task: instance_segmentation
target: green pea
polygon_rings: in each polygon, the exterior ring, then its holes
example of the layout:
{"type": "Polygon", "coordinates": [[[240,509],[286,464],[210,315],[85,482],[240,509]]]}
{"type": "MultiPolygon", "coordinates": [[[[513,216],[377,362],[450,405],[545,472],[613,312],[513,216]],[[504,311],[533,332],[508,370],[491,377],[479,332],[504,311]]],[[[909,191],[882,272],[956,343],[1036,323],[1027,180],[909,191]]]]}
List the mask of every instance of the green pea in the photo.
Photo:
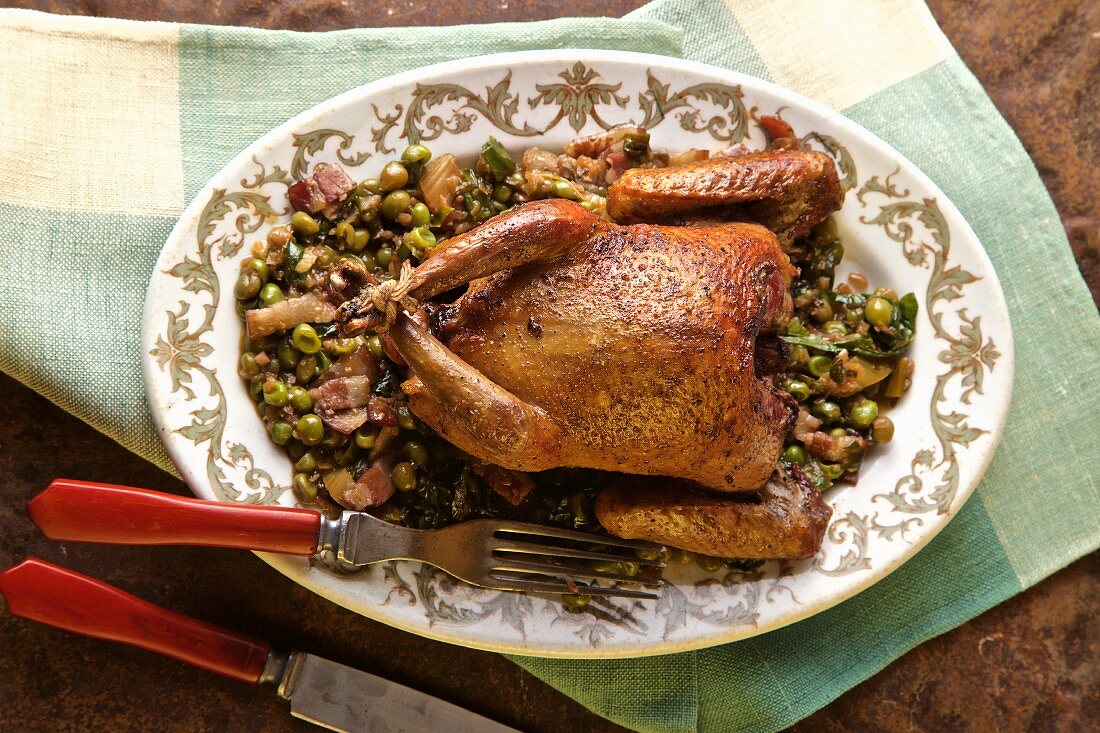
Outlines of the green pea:
{"type": "Polygon", "coordinates": [[[410,212],[413,225],[417,227],[423,227],[429,224],[431,219],[431,212],[425,204],[418,202],[411,207],[410,212]]]}
{"type": "Polygon", "coordinates": [[[712,573],[720,571],[723,567],[721,559],[704,555],[698,555],[696,558],[696,563],[704,572],[712,573]]]}
{"type": "Polygon", "coordinates": [[[323,347],[326,353],[334,357],[341,357],[352,353],[358,349],[358,342],[353,338],[345,338],[343,339],[329,339],[323,342],[323,347]]]}
{"type": "Polygon", "coordinates": [[[239,275],[234,287],[234,295],[239,300],[249,300],[256,297],[263,286],[263,282],[259,275],[251,269],[247,269],[239,275]]]}
{"type": "Polygon", "coordinates": [[[591,596],[572,594],[566,594],[561,596],[561,602],[564,608],[575,610],[580,610],[588,606],[591,599],[591,596]]]}
{"type": "Polygon", "coordinates": [[[308,354],[315,354],[321,350],[322,345],[321,340],[312,326],[305,323],[296,326],[293,331],[291,338],[295,347],[302,352],[308,354]]]}
{"type": "Polygon", "coordinates": [[[382,357],[383,353],[383,346],[380,337],[376,334],[369,337],[366,341],[366,345],[371,355],[377,359],[382,357]]]}
{"type": "Polygon", "coordinates": [[[279,420],[272,423],[269,429],[271,439],[278,445],[285,445],[291,440],[293,432],[293,427],[287,422],[279,420]]]}
{"type": "Polygon", "coordinates": [[[398,260],[402,262],[409,258],[412,254],[412,248],[408,243],[403,241],[396,249],[394,253],[398,260]]]}
{"type": "Polygon", "coordinates": [[[365,450],[373,448],[376,442],[379,431],[377,427],[365,425],[356,430],[354,434],[354,438],[356,445],[365,450]]]}
{"type": "Polygon", "coordinates": [[[408,241],[412,246],[421,251],[430,249],[436,246],[437,241],[435,235],[426,227],[421,226],[414,229],[406,235],[408,241]]]}
{"type": "Polygon", "coordinates": [[[308,412],[312,407],[313,401],[307,390],[300,386],[292,386],[288,393],[288,400],[291,406],[296,412],[303,413],[308,412]]]}
{"type": "Polygon", "coordinates": [[[568,505],[570,510],[574,517],[582,523],[588,523],[592,518],[591,506],[587,496],[582,492],[576,492],[569,497],[568,505]]]}
{"type": "Polygon", "coordinates": [[[378,195],[384,192],[383,191],[380,179],[376,178],[370,178],[362,180],[357,187],[358,192],[363,196],[364,193],[378,195]]]}
{"type": "Polygon", "coordinates": [[[400,491],[410,491],[416,487],[417,478],[415,464],[408,462],[400,462],[394,466],[391,472],[391,478],[396,488],[400,491]]]}
{"type": "Polygon", "coordinates": [[[260,368],[256,361],[255,353],[247,352],[240,356],[239,374],[244,378],[249,378],[255,376],[260,373],[260,368]]]}
{"type": "Polygon", "coordinates": [[[366,229],[355,229],[353,238],[348,243],[348,248],[352,251],[357,253],[362,252],[369,242],[370,236],[370,232],[366,229]]]}
{"type": "Polygon", "coordinates": [[[342,221],[333,229],[333,233],[338,242],[346,246],[354,240],[355,230],[353,226],[348,221],[342,221]]]}
{"type": "Polygon", "coordinates": [[[812,376],[819,377],[823,376],[830,371],[833,361],[831,357],[820,355],[811,357],[808,361],[807,367],[812,376]]]}
{"type": "Polygon", "coordinates": [[[317,496],[317,487],[316,482],[311,479],[307,473],[296,473],[293,478],[292,485],[295,492],[299,499],[306,503],[310,503],[316,500],[317,496]]]}
{"type": "Polygon", "coordinates": [[[317,233],[320,229],[320,225],[314,218],[304,211],[297,211],[292,215],[291,222],[291,227],[295,232],[304,236],[311,236],[317,233]]]}
{"type": "Polygon", "coordinates": [[[298,364],[302,356],[301,352],[297,349],[288,341],[284,340],[279,345],[277,349],[277,357],[280,364],[284,369],[292,369],[298,364]]]}
{"type": "Polygon", "coordinates": [[[782,456],[782,460],[792,463],[803,465],[806,460],[806,453],[803,447],[798,445],[790,445],[785,450],[782,456]]]}
{"type": "Polygon", "coordinates": [[[411,205],[411,198],[408,193],[402,190],[395,190],[386,195],[382,203],[381,209],[384,216],[392,220],[396,219],[399,215],[408,211],[411,205]]]}
{"type": "Polygon", "coordinates": [[[842,321],[830,320],[823,325],[823,329],[824,333],[832,335],[846,335],[848,332],[847,326],[842,321]]]}
{"type": "Polygon", "coordinates": [[[633,577],[637,575],[640,570],[640,564],[636,562],[628,560],[623,560],[616,563],[616,569],[619,573],[633,577]]]}
{"type": "Polygon", "coordinates": [[[376,260],[379,266],[383,268],[389,267],[393,256],[393,250],[388,247],[383,247],[378,249],[375,255],[376,260]]]}
{"type": "Polygon", "coordinates": [[[890,418],[884,416],[880,416],[873,422],[872,429],[872,438],[877,443],[883,444],[888,443],[892,440],[894,433],[894,425],[890,418]]]}
{"type": "Polygon", "coordinates": [[[806,382],[799,380],[792,380],[787,382],[786,390],[800,402],[805,400],[809,397],[811,392],[809,386],[806,382]]]}
{"type": "Polygon", "coordinates": [[[688,565],[694,562],[696,555],[690,551],[678,548],[674,550],[673,560],[681,565],[688,565]]]}
{"type": "Polygon", "coordinates": [[[299,384],[306,384],[315,376],[317,369],[317,360],[315,356],[310,355],[303,358],[299,362],[295,370],[295,375],[299,384]]]}
{"type": "Polygon", "coordinates": [[[499,184],[494,187],[492,195],[493,200],[502,203],[507,203],[510,199],[513,193],[513,189],[509,186],[505,184],[499,184]]]}
{"type": "Polygon", "coordinates": [[[429,161],[432,154],[429,148],[421,144],[412,144],[405,149],[401,156],[401,161],[406,164],[413,163],[418,163],[422,164],[429,161]]]}
{"type": "Polygon", "coordinates": [[[845,472],[845,467],[840,464],[820,463],[819,465],[824,476],[830,480],[835,480],[841,477],[845,472]]]}
{"type": "Polygon", "coordinates": [[[408,441],[404,447],[404,454],[417,466],[423,466],[427,465],[429,457],[427,449],[424,444],[418,441],[408,441]]]}
{"type": "Polygon", "coordinates": [[[635,554],[639,559],[650,561],[658,560],[662,562],[667,562],[671,556],[671,551],[665,547],[661,546],[652,548],[639,548],[635,549],[635,554]]]}
{"type": "Polygon", "coordinates": [[[843,427],[837,427],[829,431],[829,436],[835,439],[839,439],[847,437],[848,433],[843,427]]]}
{"type": "Polygon", "coordinates": [[[409,409],[407,405],[400,405],[395,408],[398,426],[404,430],[413,430],[417,427],[416,420],[412,413],[409,409]]]}
{"type": "Polygon", "coordinates": [[[265,283],[268,279],[270,274],[268,265],[263,259],[253,258],[247,265],[247,269],[255,272],[265,283]]]}
{"type": "Polygon", "coordinates": [[[252,400],[257,403],[263,401],[263,383],[259,381],[249,381],[248,388],[249,394],[252,400]]]}
{"type": "Polygon", "coordinates": [[[324,437],[324,427],[320,417],[312,413],[304,415],[297,421],[296,428],[302,442],[309,446],[317,445],[324,437]]]}
{"type": "Polygon", "coordinates": [[[320,374],[326,370],[331,366],[332,362],[331,358],[321,350],[313,356],[316,358],[316,367],[314,371],[314,376],[320,374]]]}
{"type": "Polygon", "coordinates": [[[286,405],[288,401],[288,392],[285,382],[273,379],[269,379],[263,386],[264,401],[268,404],[277,407],[281,407],[286,405]]]}
{"type": "Polygon", "coordinates": [[[849,420],[852,426],[858,429],[865,429],[871,426],[878,416],[879,410],[877,403],[875,401],[867,399],[862,399],[850,407],[849,420]]]}
{"type": "Polygon", "coordinates": [[[402,188],[408,183],[409,175],[405,166],[396,161],[392,161],[384,166],[380,176],[381,187],[383,191],[392,192],[402,188]]]}
{"type": "Polygon", "coordinates": [[[326,431],[320,445],[325,448],[333,450],[342,446],[348,441],[348,436],[335,431],[326,431]]]}
{"type": "Polygon", "coordinates": [[[577,200],[581,198],[580,193],[572,183],[563,179],[555,179],[551,185],[550,191],[553,196],[573,200],[577,200]]]}
{"type": "Polygon", "coordinates": [[[307,451],[300,457],[294,465],[294,470],[301,472],[310,473],[317,469],[318,464],[315,455],[313,451],[307,451]]]}
{"type": "Polygon", "coordinates": [[[365,269],[372,270],[377,266],[375,255],[368,251],[362,251],[360,258],[365,269]]]}
{"type": "Polygon", "coordinates": [[[880,328],[889,326],[893,319],[893,306],[885,297],[874,297],[868,300],[864,310],[864,317],[867,322],[876,327],[880,328]]]}
{"type": "Polygon", "coordinates": [[[262,287],[259,294],[260,303],[261,301],[266,307],[285,300],[285,295],[278,285],[272,283],[268,283],[262,287]]]}
{"type": "Polygon", "coordinates": [[[834,402],[830,401],[823,401],[812,404],[811,408],[811,413],[826,423],[834,422],[840,419],[841,415],[840,407],[834,402]]]}
{"type": "Polygon", "coordinates": [[[337,258],[337,252],[331,246],[325,245],[321,247],[316,260],[317,266],[326,267],[334,262],[337,258]]]}

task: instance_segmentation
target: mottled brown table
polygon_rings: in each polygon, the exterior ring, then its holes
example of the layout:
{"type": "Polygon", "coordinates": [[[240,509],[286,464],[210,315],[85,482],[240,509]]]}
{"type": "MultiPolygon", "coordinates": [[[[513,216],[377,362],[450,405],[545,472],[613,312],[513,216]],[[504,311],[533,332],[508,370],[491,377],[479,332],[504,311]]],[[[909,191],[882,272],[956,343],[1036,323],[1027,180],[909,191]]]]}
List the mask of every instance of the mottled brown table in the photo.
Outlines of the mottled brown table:
{"type": "MultiPolygon", "coordinates": [[[[249,554],[199,549],[145,549],[48,543],[26,520],[24,505],[51,477],[71,475],[186,494],[185,485],[133,455],[7,377],[0,375],[0,467],[0,568],[32,554],[102,578],[161,605],[266,638],[286,648],[293,644],[422,689],[526,731],[620,731],[498,656],[436,643],[363,619],[301,589],[249,554]]],[[[1100,628],[1094,608],[1100,587],[1100,562],[1095,554],[1074,564],[1012,600],[949,633],[924,644],[796,727],[799,731],[924,730],[1060,731],[1093,729],[1100,717],[1100,675],[1096,661],[1100,628]]],[[[932,0],[932,12],[1028,148],[1054,198],[1094,298],[1100,294],[1100,6],[1095,0],[1036,0],[956,2],[932,0]]],[[[65,634],[3,615],[0,619],[0,729],[7,731],[163,730],[167,731],[314,730],[293,718],[269,690],[234,683],[143,652],[65,634]]],[[[638,0],[467,0],[463,2],[299,0],[221,2],[154,0],[0,0],[0,4],[79,14],[313,30],[356,27],[539,19],[571,14],[621,14],[641,4],[638,0]]]]}

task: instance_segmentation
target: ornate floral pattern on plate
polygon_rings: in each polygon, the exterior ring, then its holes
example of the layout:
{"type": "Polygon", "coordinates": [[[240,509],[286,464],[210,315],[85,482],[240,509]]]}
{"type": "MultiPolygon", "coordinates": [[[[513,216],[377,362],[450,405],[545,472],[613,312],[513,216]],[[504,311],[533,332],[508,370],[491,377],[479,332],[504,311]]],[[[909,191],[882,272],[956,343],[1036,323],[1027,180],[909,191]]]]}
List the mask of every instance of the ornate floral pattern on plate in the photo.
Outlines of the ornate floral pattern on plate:
{"type": "Polygon", "coordinates": [[[802,562],[769,562],[754,572],[709,574],[693,568],[669,568],[670,582],[657,602],[599,600],[576,612],[553,600],[471,588],[426,565],[395,561],[348,573],[323,561],[264,556],[277,569],[328,598],[377,620],[446,641],[512,653],[578,657],[631,656],[672,652],[736,640],[781,626],[830,607],[887,575],[938,533],[974,489],[996,447],[1008,408],[1012,381],[1012,334],[997,278],[972,230],[932,182],[883,142],[839,115],[773,85],[725,70],[656,56],[594,51],[564,51],[499,55],[422,69],[353,90],[304,113],[257,141],[216,175],[186,211],[166,244],[150,284],[143,326],[144,370],[149,401],[168,451],[197,495],[224,501],[291,504],[289,461],[268,439],[236,372],[241,327],[231,292],[241,248],[287,215],[286,187],[318,162],[336,162],[363,178],[409,142],[430,142],[433,150],[471,158],[490,133],[515,150],[533,144],[558,149],[570,138],[628,121],[650,128],[655,145],[668,150],[762,144],[759,115],[780,113],[807,144],[834,157],[847,196],[836,219],[847,250],[845,267],[865,272],[873,283],[916,292],[922,306],[918,332],[910,353],[916,364],[912,389],[893,411],[896,439],[866,461],[858,485],[828,492],[835,515],[818,557],[802,562]]]}

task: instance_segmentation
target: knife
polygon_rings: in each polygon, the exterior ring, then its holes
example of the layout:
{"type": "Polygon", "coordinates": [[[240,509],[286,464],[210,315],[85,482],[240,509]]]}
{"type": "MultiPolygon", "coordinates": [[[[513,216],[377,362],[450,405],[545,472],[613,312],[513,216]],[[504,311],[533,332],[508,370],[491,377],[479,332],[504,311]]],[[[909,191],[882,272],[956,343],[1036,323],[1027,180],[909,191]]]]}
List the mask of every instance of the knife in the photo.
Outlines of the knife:
{"type": "Polygon", "coordinates": [[[120,642],[165,655],[248,683],[272,683],[280,697],[290,701],[292,715],[334,731],[381,733],[422,733],[472,731],[491,733],[517,733],[514,729],[414,689],[299,650],[286,655],[275,652],[264,642],[155,606],[108,584],[32,557],[0,574],[0,590],[11,614],[87,636],[120,642]]]}

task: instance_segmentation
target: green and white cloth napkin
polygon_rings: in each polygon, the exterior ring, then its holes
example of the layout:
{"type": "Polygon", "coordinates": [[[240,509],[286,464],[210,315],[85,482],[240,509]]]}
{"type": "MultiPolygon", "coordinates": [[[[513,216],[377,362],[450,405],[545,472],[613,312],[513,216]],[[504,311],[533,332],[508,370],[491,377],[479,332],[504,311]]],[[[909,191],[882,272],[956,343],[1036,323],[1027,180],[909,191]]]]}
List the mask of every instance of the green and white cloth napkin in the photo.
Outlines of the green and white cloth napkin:
{"type": "Polygon", "coordinates": [[[832,106],[885,139],[927,173],[959,207],[984,243],[1004,287],[1014,325],[1017,363],[1014,402],[1003,442],[980,488],[947,528],[909,563],[857,597],[793,626],[745,641],[692,653],[634,660],[577,661],[516,658],[517,663],[598,713],[628,727],[646,731],[751,731],[780,729],[819,708],[918,644],[988,609],[1100,545],[1100,511],[1095,478],[1100,424],[1100,322],[1071,254],[1056,212],[1027,154],[918,0],[773,0],[658,0],[621,19],[582,19],[415,30],[355,30],[318,34],[62,17],[27,11],[0,11],[0,368],[166,470],[173,470],[153,431],[141,387],[138,336],[143,294],[159,249],[188,201],[221,166],[256,137],[318,101],[382,76],[443,60],[508,50],[565,47],[613,48],[683,56],[766,78],[832,106]]]}

